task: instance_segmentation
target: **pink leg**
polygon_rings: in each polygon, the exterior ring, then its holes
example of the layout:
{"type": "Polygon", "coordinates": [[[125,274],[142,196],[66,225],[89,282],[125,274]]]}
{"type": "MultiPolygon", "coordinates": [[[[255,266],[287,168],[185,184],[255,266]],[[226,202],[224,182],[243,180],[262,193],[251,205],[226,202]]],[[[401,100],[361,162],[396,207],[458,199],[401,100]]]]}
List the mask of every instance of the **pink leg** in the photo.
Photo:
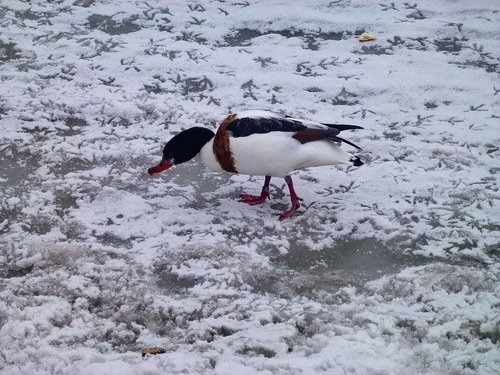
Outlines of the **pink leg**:
{"type": "Polygon", "coordinates": [[[265,202],[265,201],[269,196],[269,188],[271,177],[272,176],[265,176],[265,181],[260,196],[257,196],[245,194],[241,194],[240,197],[240,201],[246,203],[250,205],[255,205],[260,204],[265,202]]]}
{"type": "Polygon", "coordinates": [[[291,218],[294,214],[296,210],[300,207],[300,201],[303,199],[298,197],[295,191],[293,186],[293,182],[290,176],[286,176],[285,178],[285,182],[287,183],[290,193],[290,195],[292,203],[292,207],[287,211],[280,215],[279,220],[283,220],[291,218]]]}

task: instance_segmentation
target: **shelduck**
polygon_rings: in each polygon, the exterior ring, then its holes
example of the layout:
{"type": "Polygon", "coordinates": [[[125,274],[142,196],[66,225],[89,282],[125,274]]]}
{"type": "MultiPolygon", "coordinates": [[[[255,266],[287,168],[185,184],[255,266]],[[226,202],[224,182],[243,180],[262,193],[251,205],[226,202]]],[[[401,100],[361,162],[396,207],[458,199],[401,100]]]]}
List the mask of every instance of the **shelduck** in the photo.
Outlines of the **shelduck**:
{"type": "Polygon", "coordinates": [[[330,124],[295,118],[268,111],[258,110],[251,110],[232,114],[223,120],[215,133],[207,128],[192,127],[176,135],[165,145],[161,162],[147,171],[150,176],[166,170],[173,166],[190,160],[199,154],[204,164],[213,171],[265,176],[265,180],[260,196],[244,194],[240,195],[240,201],[252,205],[262,204],[269,196],[270,177],[283,177],[289,189],[292,204],[291,208],[280,215],[280,220],[291,218],[300,206],[301,199],[297,196],[289,172],[296,170],[318,166],[342,164],[360,166],[364,163],[356,156],[350,154],[341,149],[342,142],[360,150],[357,145],[338,136],[341,131],[355,129],[364,129],[358,125],[330,124]]]}

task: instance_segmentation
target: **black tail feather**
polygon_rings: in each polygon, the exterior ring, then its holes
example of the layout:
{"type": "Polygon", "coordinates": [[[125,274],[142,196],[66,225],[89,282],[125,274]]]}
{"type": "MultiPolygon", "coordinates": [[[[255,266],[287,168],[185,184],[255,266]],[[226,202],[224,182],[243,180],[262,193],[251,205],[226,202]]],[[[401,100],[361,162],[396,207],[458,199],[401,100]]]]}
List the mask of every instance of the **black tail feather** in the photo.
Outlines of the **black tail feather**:
{"type": "Polygon", "coordinates": [[[332,139],[339,142],[343,142],[352,146],[359,150],[362,148],[353,143],[347,140],[340,137],[335,136],[335,137],[330,138],[332,139]]]}
{"type": "Polygon", "coordinates": [[[364,164],[360,159],[359,157],[355,156],[354,155],[351,159],[351,163],[352,162],[354,166],[360,166],[364,164]]]}
{"type": "Polygon", "coordinates": [[[332,124],[322,123],[322,125],[325,125],[331,128],[335,128],[339,130],[340,131],[358,129],[364,129],[363,127],[355,125],[341,124],[332,124]]]}

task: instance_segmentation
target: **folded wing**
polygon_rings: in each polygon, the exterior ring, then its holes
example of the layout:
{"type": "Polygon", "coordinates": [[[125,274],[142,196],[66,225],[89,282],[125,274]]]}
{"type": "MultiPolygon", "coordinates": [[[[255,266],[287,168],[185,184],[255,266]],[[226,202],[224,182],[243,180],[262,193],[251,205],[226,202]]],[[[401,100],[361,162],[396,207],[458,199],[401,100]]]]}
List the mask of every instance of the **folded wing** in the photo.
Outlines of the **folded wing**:
{"type": "Polygon", "coordinates": [[[321,140],[330,140],[334,142],[346,143],[360,150],[360,147],[349,141],[337,136],[340,132],[345,130],[364,129],[356,125],[319,123],[305,120],[297,119],[287,116],[283,116],[272,112],[264,111],[249,111],[241,113],[228,124],[226,129],[233,138],[246,137],[255,134],[263,134],[273,132],[284,132],[293,133],[293,137],[303,144],[321,140]]]}

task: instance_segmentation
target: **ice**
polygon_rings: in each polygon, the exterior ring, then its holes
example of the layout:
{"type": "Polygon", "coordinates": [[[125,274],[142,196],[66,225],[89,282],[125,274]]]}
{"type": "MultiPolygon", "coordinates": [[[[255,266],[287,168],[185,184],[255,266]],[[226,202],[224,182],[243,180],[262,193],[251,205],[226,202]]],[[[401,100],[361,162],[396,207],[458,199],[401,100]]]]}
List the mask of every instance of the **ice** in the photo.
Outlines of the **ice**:
{"type": "Polygon", "coordinates": [[[287,1],[164,2],[69,0],[42,3],[16,0],[0,4],[0,374],[316,374],[496,374],[500,365],[500,274],[499,143],[500,73],[498,4],[494,1],[412,2],[326,1],[298,5],[287,1]],[[163,144],[177,132],[195,125],[212,129],[231,112],[264,109],[322,122],[340,122],[364,126],[364,130],[346,132],[345,137],[362,147],[363,168],[321,167],[292,173],[296,190],[304,200],[294,219],[280,223],[277,216],[290,206],[287,189],[283,179],[272,179],[270,201],[252,208],[237,201],[240,193],[259,194],[263,177],[209,173],[196,159],[152,178],[145,171],[160,160],[163,144]],[[141,348],[162,346],[166,353],[142,358],[141,348]],[[376,42],[360,43],[357,38],[365,31],[377,36],[376,42]]]}

